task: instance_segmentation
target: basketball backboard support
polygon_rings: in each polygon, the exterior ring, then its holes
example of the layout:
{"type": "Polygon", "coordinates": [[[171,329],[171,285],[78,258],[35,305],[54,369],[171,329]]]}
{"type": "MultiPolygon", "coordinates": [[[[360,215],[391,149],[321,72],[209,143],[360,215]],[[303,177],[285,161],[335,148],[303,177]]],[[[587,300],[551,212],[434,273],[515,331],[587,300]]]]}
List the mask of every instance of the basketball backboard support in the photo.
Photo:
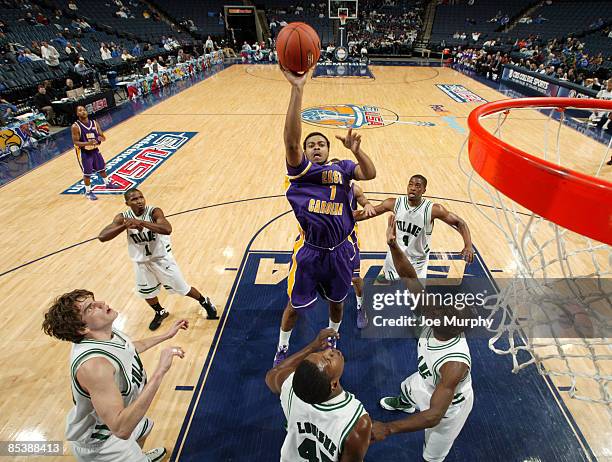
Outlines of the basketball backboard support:
{"type": "Polygon", "coordinates": [[[331,19],[340,19],[340,14],[344,13],[348,14],[346,19],[357,19],[358,13],[358,0],[328,0],[328,17],[331,19]]]}

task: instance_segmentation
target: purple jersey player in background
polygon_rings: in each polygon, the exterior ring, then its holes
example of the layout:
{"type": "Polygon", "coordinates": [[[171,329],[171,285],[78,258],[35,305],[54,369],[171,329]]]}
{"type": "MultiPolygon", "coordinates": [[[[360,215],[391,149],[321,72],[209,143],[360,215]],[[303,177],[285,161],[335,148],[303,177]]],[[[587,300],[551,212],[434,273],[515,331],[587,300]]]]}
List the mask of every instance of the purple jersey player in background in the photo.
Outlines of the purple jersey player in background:
{"type": "Polygon", "coordinates": [[[120,186],[113,184],[107,176],[105,168],[105,162],[98,148],[99,144],[107,140],[97,122],[89,119],[87,111],[84,106],[78,106],[76,112],[78,119],[72,126],[72,138],[78,157],[79,155],[84,177],[84,181],[86,192],[86,197],[92,200],[97,200],[97,198],[91,189],[91,176],[98,172],[103,179],[106,188],[111,189],[116,189],[120,186]]]}
{"type": "Polygon", "coordinates": [[[297,319],[297,310],[313,306],[320,293],[329,303],[329,327],[338,332],[343,313],[343,302],[350,289],[355,253],[355,246],[350,236],[355,224],[350,202],[351,180],[367,180],[375,178],[376,170],[371,160],[360,147],[361,136],[349,130],[346,137],[336,136],[346,148],[351,150],[357,161],[343,160],[328,164],[330,141],[321,133],[309,133],[301,145],[301,110],[304,86],[309,74],[296,75],[284,70],[285,77],[291,84],[291,95],[284,128],[284,140],[289,184],[286,194],[300,226],[300,234],[294,245],[288,280],[289,302],[283,313],[278,348],[275,358],[275,366],[287,357],[290,336],[297,319]]]}

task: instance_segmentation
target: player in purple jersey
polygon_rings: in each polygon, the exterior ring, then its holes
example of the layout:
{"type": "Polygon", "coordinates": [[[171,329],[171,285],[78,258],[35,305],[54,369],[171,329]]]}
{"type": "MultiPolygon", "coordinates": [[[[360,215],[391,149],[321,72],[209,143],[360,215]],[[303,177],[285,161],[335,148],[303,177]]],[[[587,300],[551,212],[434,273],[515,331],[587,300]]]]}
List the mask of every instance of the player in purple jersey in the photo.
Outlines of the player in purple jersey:
{"type": "Polygon", "coordinates": [[[79,155],[84,177],[84,181],[86,192],[86,197],[92,200],[97,200],[97,198],[91,189],[91,177],[94,173],[98,173],[102,178],[107,189],[116,189],[120,187],[112,183],[108,177],[105,168],[105,162],[98,148],[101,142],[107,140],[98,124],[94,121],[89,119],[87,111],[84,106],[78,106],[76,112],[78,119],[72,126],[71,130],[72,134],[72,138],[78,157],[79,155]]]}
{"type": "Polygon", "coordinates": [[[329,303],[329,327],[338,331],[343,316],[343,302],[350,288],[353,269],[353,261],[356,256],[355,247],[350,236],[355,225],[350,202],[351,180],[367,180],[375,178],[376,170],[371,160],[361,149],[361,137],[350,129],[345,137],[336,136],[355,156],[357,163],[349,159],[328,164],[330,142],[321,132],[309,133],[301,144],[301,111],[304,86],[310,74],[296,75],[283,69],[284,75],[291,85],[291,95],[284,128],[284,139],[288,177],[287,198],[300,225],[300,234],[295,243],[288,279],[289,302],[283,313],[275,364],[279,363],[287,357],[290,336],[298,315],[296,310],[312,306],[320,293],[329,303]]]}

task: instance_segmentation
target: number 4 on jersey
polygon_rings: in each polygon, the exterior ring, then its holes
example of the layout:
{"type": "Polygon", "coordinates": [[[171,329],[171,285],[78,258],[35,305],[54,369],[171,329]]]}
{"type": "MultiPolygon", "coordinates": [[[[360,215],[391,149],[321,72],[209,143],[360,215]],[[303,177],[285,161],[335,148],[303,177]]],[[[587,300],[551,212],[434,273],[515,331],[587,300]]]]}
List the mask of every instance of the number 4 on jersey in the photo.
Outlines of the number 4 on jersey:
{"type": "Polygon", "coordinates": [[[317,448],[316,443],[314,440],[306,438],[300,445],[298,448],[298,452],[301,458],[310,462],[332,462],[332,460],[322,452],[320,452],[320,460],[317,456],[317,448]]]}

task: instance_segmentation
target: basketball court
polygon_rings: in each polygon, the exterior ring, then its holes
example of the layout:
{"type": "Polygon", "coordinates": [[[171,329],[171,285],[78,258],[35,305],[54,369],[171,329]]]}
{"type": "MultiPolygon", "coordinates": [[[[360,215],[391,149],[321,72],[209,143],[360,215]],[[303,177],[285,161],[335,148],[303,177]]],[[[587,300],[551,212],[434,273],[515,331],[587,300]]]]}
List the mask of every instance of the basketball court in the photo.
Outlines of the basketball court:
{"type": "MultiPolygon", "coordinates": [[[[182,316],[190,320],[190,329],[172,340],[188,352],[184,360],[175,360],[148,414],[156,422],[146,446],[166,446],[175,461],[250,461],[277,460],[284,435],[285,422],[278,399],[265,387],[264,374],[272,365],[282,310],[286,303],[286,278],[297,223],[284,196],[285,159],[282,133],[290,87],[277,67],[264,65],[233,65],[105,130],[108,141],[101,146],[105,159],[119,158],[114,168],[141,171],[133,175],[149,204],[162,208],[172,225],[173,251],[187,281],[212,298],[222,315],[219,321],[206,321],[193,300],[161,294],[160,301],[171,313],[160,331],[182,316]],[[140,152],[142,164],[129,156],[140,152]]],[[[4,317],[0,362],[3,367],[0,440],[63,440],[65,416],[70,408],[69,345],[44,336],[40,328],[44,312],[54,297],[76,288],[86,288],[121,313],[115,325],[134,339],[146,337],[152,311],[133,291],[133,272],[123,237],[104,244],[94,238],[125,206],[121,195],[101,193],[97,202],[87,201],[74,187],[81,177],[73,151],[68,151],[0,188],[3,258],[0,264],[0,293],[4,317]]],[[[469,267],[457,257],[463,246],[459,235],[443,224],[434,228],[429,277],[465,279],[477,275],[493,290],[514,272],[516,260],[494,222],[496,210],[488,194],[470,187],[458,157],[468,132],[467,116],[479,105],[508,95],[448,67],[410,66],[369,66],[370,78],[309,78],[304,94],[303,133],[322,130],[331,140],[331,157],[352,158],[335,137],[352,125],[362,133],[362,147],[376,164],[377,178],[360,184],[372,202],[405,193],[410,176],[419,173],[428,178],[427,195],[467,221],[478,256],[469,267]]],[[[513,375],[511,356],[492,353],[485,338],[470,340],[475,408],[446,460],[555,461],[612,460],[610,406],[569,398],[567,377],[542,377],[534,364],[513,375]]],[[[416,369],[416,343],[408,339],[364,340],[355,326],[355,301],[351,293],[346,304],[339,346],[347,358],[343,386],[355,394],[375,420],[400,418],[379,408],[378,398],[397,391],[400,381],[416,369]]],[[[528,109],[510,112],[503,128],[504,141],[539,156],[546,130],[556,138],[558,125],[544,112],[528,109]]],[[[597,171],[607,146],[565,124],[558,129],[561,146],[566,167],[590,174],[597,171]]],[[[361,224],[362,275],[375,278],[384,260],[386,218],[380,217],[361,224]]],[[[370,447],[366,461],[417,460],[421,451],[422,433],[398,435],[370,447]]],[[[292,352],[306,344],[327,322],[327,308],[321,304],[300,321],[292,338],[292,352]]],[[[595,252],[578,255],[572,270],[577,274],[591,273],[595,252]]],[[[142,355],[146,370],[152,373],[159,357],[159,348],[142,355]]],[[[610,377],[610,346],[603,346],[602,376],[610,377]]],[[[579,393],[601,396],[596,384],[590,381],[578,385],[579,393]]],[[[64,456],[39,460],[73,460],[66,443],[64,456]]],[[[612,170],[602,170],[601,178],[612,182],[612,170]]],[[[494,131],[497,118],[482,125],[494,131]]]]}

